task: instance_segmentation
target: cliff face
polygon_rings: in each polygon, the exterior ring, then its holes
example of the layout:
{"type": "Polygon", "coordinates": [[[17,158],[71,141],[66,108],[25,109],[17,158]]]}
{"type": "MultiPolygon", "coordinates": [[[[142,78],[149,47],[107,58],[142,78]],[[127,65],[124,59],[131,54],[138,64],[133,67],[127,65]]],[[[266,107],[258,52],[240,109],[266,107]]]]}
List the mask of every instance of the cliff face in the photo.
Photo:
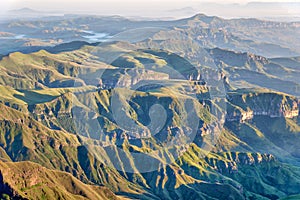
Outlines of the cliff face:
{"type": "Polygon", "coordinates": [[[169,76],[168,74],[156,72],[151,70],[141,69],[121,69],[120,71],[112,70],[107,70],[102,76],[99,83],[98,87],[103,89],[107,89],[119,87],[125,87],[129,88],[141,81],[163,80],[169,80],[169,76]]]}
{"type": "Polygon", "coordinates": [[[231,174],[236,173],[239,171],[239,167],[246,165],[252,166],[257,165],[263,165],[261,164],[276,162],[276,160],[274,156],[270,154],[250,153],[244,153],[232,152],[230,153],[224,153],[224,157],[228,158],[228,160],[217,160],[213,158],[206,158],[206,160],[211,167],[216,170],[223,174],[231,174]]]}
{"type": "MultiPolygon", "coordinates": [[[[229,159],[227,160],[217,160],[213,158],[206,158],[207,162],[217,171],[221,174],[233,179],[237,181],[242,184],[235,187],[242,191],[249,191],[258,193],[268,199],[280,199],[281,195],[286,192],[293,193],[297,193],[300,184],[296,177],[292,177],[291,180],[297,181],[293,183],[285,179],[286,173],[281,170],[283,166],[280,166],[279,162],[274,156],[269,154],[251,153],[246,153],[232,152],[230,153],[223,153],[222,157],[229,159]],[[270,188],[264,188],[264,184],[271,186],[270,188]],[[272,187],[278,188],[276,190],[272,189],[272,187]],[[261,177],[261,181],[260,178],[252,178],[254,177],[261,177]],[[256,169],[252,171],[248,169],[256,169]]],[[[223,183],[227,181],[226,179],[222,179],[218,182],[223,183]]]]}
{"type": "Polygon", "coordinates": [[[245,53],[229,51],[224,50],[222,49],[216,48],[209,51],[210,54],[218,66],[226,67],[230,66],[243,67],[250,69],[257,70],[261,70],[262,66],[270,63],[268,59],[264,57],[249,53],[245,53]]]}
{"type": "Polygon", "coordinates": [[[253,119],[254,116],[267,116],[273,118],[278,118],[282,117],[287,118],[293,118],[299,116],[299,100],[294,97],[285,94],[272,92],[258,93],[254,92],[240,93],[229,93],[228,98],[228,106],[226,120],[229,121],[238,121],[242,122],[253,119]]]}

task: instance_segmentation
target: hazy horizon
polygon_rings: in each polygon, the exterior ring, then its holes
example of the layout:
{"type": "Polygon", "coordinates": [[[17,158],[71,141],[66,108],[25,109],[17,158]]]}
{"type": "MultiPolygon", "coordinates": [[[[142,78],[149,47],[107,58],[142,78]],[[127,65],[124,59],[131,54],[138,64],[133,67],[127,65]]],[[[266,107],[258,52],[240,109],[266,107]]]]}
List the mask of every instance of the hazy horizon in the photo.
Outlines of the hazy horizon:
{"type": "Polygon", "coordinates": [[[56,0],[48,1],[26,0],[22,1],[18,0],[5,0],[2,4],[0,11],[4,16],[9,11],[24,8],[28,8],[44,12],[55,12],[67,14],[85,14],[108,15],[119,15],[127,17],[132,17],[137,16],[155,18],[178,18],[190,16],[199,13],[210,15],[214,15],[226,18],[251,17],[262,18],[270,17],[283,18],[299,17],[298,13],[300,13],[300,2],[293,0],[282,0],[278,1],[270,0],[259,1],[241,0],[214,1],[210,0],[196,1],[192,0],[184,2],[177,0],[178,1],[165,0],[161,1],[155,0],[151,1],[141,0],[143,1],[129,0],[125,1],[115,0],[103,0],[99,1],[93,0],[89,0],[81,1],[77,0],[73,1],[69,0],[62,1],[56,0]],[[267,7],[258,5],[254,5],[258,3],[268,3],[267,7]],[[299,5],[290,5],[286,3],[299,3],[299,5]]]}

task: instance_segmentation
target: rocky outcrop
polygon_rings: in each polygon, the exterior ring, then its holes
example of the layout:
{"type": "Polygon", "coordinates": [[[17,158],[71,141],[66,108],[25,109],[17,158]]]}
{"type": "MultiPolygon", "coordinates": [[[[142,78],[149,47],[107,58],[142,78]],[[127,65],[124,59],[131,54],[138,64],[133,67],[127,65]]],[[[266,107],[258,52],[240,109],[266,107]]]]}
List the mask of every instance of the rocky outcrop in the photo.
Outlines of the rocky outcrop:
{"type": "Polygon", "coordinates": [[[272,92],[272,93],[268,92],[264,92],[256,93],[250,92],[242,94],[231,93],[227,96],[228,98],[227,114],[226,119],[228,121],[238,121],[243,122],[251,119],[255,116],[267,116],[273,118],[280,118],[278,117],[290,118],[299,117],[299,101],[294,97],[279,93],[272,92]]]}
{"type": "Polygon", "coordinates": [[[261,66],[264,65],[269,64],[270,62],[267,58],[250,53],[246,53],[231,51],[218,48],[214,48],[216,49],[211,49],[209,52],[211,56],[214,60],[218,66],[225,67],[231,66],[238,67],[244,67],[255,70],[260,70],[261,66]]]}
{"type": "Polygon", "coordinates": [[[230,153],[224,153],[225,155],[224,156],[230,158],[227,160],[217,160],[213,158],[205,158],[206,161],[213,169],[225,174],[230,174],[238,172],[239,166],[250,165],[259,165],[265,163],[270,163],[276,161],[275,157],[273,155],[269,154],[251,153],[246,153],[232,152],[230,153]]]}
{"type": "Polygon", "coordinates": [[[120,87],[131,87],[143,81],[164,80],[169,80],[169,75],[167,74],[145,69],[120,69],[116,70],[106,70],[102,75],[100,80],[99,81],[98,88],[103,89],[108,89],[120,87]]]}

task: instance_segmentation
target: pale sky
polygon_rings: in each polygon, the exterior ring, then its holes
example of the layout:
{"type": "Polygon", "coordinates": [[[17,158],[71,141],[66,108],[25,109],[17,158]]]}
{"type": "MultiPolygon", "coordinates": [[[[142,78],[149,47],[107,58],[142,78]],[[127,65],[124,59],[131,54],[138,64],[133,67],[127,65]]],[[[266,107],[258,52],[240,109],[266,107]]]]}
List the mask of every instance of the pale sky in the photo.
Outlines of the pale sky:
{"type": "MultiPolygon", "coordinates": [[[[201,12],[206,14],[231,17],[247,15],[251,16],[255,14],[260,15],[270,15],[275,13],[279,15],[291,14],[296,14],[300,13],[300,8],[287,8],[283,6],[278,10],[268,10],[268,8],[263,8],[266,10],[256,11],[242,10],[238,7],[230,6],[222,8],[216,8],[213,6],[204,8],[204,7],[200,5],[206,2],[221,4],[227,4],[236,3],[244,5],[250,2],[300,2],[300,0],[264,0],[262,1],[256,0],[186,0],[116,0],[0,0],[0,11],[3,15],[7,10],[18,9],[26,7],[41,11],[55,11],[67,13],[89,14],[112,15],[137,16],[152,16],[161,15],[168,16],[172,14],[165,11],[175,10],[174,9],[188,8],[196,13],[201,12]]],[[[191,12],[189,14],[186,10],[188,16],[191,12]]]]}

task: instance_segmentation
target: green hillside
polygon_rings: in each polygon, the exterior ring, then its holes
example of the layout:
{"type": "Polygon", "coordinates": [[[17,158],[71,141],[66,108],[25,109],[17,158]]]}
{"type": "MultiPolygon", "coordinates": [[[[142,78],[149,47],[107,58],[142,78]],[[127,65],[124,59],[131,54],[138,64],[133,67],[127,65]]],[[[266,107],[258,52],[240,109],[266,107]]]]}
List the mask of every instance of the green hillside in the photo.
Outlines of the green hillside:
{"type": "Polygon", "coordinates": [[[47,169],[31,162],[0,162],[1,180],[1,199],[71,199],[96,199],[110,200],[117,199],[121,199],[113,194],[109,189],[102,186],[88,185],[81,182],[68,173],[47,169]]]}
{"type": "Polygon", "coordinates": [[[188,49],[181,43],[169,47],[170,51],[154,48],[150,49],[140,48],[143,44],[131,44],[124,42],[112,42],[97,46],[85,45],[76,50],[53,53],[43,51],[27,54],[13,53],[0,60],[0,160],[1,181],[0,188],[4,188],[6,193],[3,197],[13,196],[17,198],[42,199],[60,198],[65,199],[115,199],[119,197],[133,199],[277,199],[300,194],[299,143],[299,103],[295,88],[286,91],[287,86],[297,86],[297,82],[288,79],[291,67],[281,62],[276,69],[271,68],[273,61],[260,56],[218,49],[206,49],[206,62],[197,61],[197,52],[192,52],[187,56],[188,49]],[[181,50],[179,54],[171,53],[172,49],[181,50]],[[263,82],[266,77],[275,81],[263,82]],[[258,79],[248,76],[254,73],[258,79]],[[273,84],[282,83],[276,89],[273,84]],[[215,65],[210,65],[208,61],[213,61],[215,65]]]}

